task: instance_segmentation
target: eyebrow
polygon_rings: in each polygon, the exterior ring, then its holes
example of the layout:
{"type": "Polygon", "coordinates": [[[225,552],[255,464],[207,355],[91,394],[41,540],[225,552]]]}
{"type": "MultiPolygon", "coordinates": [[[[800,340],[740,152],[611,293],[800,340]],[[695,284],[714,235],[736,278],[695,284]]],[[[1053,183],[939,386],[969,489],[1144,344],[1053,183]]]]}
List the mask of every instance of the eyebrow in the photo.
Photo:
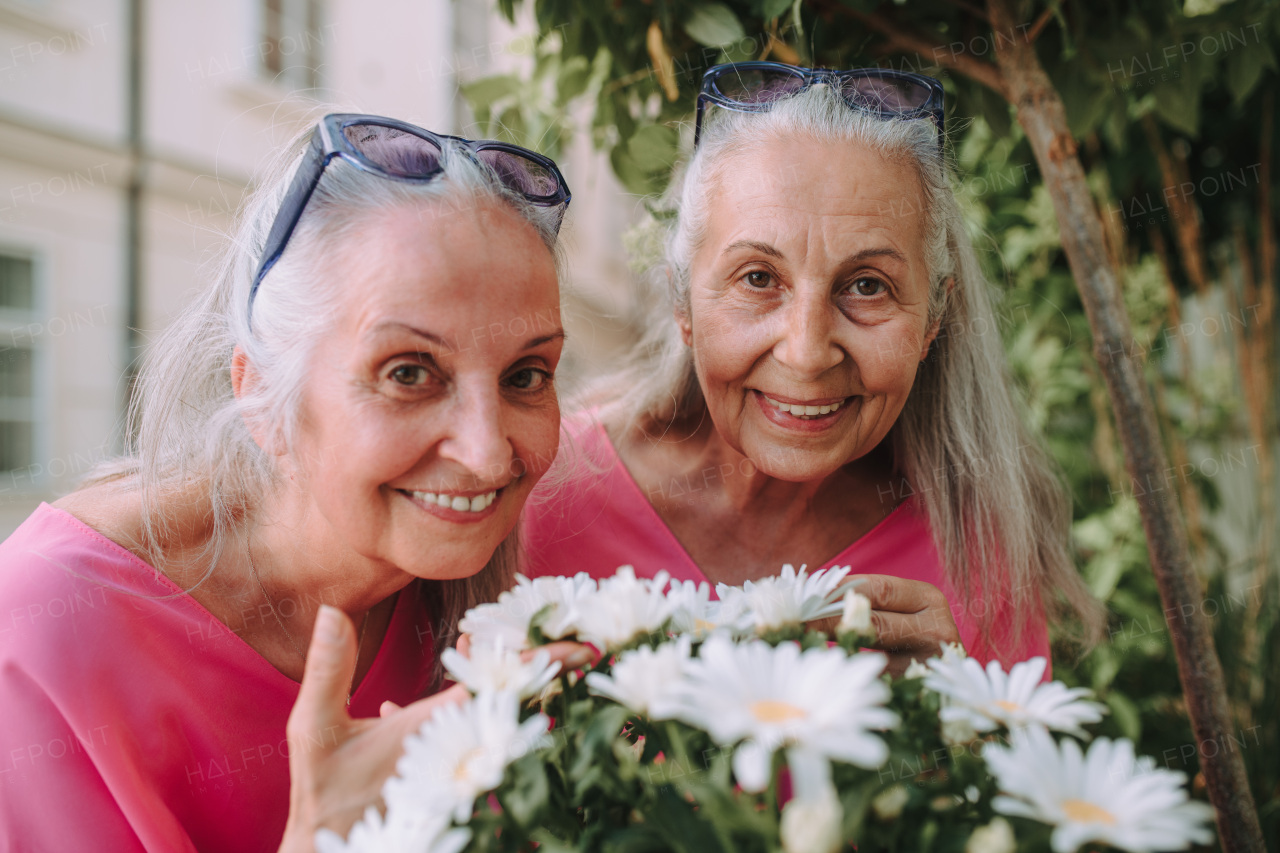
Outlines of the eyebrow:
{"type": "MultiPolygon", "coordinates": [[[[382,321],[371,328],[369,334],[371,336],[393,329],[402,330],[423,338],[444,349],[451,350],[456,349],[456,340],[453,344],[441,336],[400,321],[382,321]]],[[[525,351],[533,349],[555,340],[566,340],[567,336],[563,328],[550,333],[533,338],[525,342],[520,351],[525,351]]]]}
{"type": "MultiPolygon", "coordinates": [[[[887,257],[905,264],[908,260],[902,253],[892,247],[882,247],[861,250],[845,257],[840,262],[841,267],[878,257],[887,257]]],[[[727,254],[738,249],[750,249],[781,260],[785,257],[781,251],[769,244],[751,240],[738,240],[726,246],[722,254],[727,254]]]]}

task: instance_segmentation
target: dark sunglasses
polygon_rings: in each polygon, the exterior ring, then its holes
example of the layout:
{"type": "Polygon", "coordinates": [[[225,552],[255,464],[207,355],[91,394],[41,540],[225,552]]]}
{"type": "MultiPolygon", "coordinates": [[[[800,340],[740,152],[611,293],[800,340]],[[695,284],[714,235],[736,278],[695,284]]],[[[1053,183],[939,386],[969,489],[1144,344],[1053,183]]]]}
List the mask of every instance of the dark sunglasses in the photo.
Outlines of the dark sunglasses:
{"type": "Polygon", "coordinates": [[[705,72],[698,97],[694,147],[698,144],[704,111],[708,103],[740,112],[765,112],[781,100],[821,83],[840,93],[845,103],[852,109],[890,119],[932,118],[937,125],[940,153],[944,123],[943,88],[938,80],[922,75],[889,69],[865,68],[840,71],[824,69],[803,68],[770,61],[748,61],[714,66],[705,72]]]}
{"type": "Polygon", "coordinates": [[[309,146],[272,225],[249,293],[249,314],[251,320],[253,302],[262,280],[282,255],[297,224],[327,165],[337,156],[363,170],[393,180],[415,183],[427,183],[440,175],[443,150],[451,144],[495,172],[501,183],[537,207],[559,208],[555,225],[557,232],[572,194],[553,160],[522,147],[493,140],[472,141],[464,138],[437,134],[408,123],[379,116],[352,114],[329,114],[317,124],[309,146]]]}

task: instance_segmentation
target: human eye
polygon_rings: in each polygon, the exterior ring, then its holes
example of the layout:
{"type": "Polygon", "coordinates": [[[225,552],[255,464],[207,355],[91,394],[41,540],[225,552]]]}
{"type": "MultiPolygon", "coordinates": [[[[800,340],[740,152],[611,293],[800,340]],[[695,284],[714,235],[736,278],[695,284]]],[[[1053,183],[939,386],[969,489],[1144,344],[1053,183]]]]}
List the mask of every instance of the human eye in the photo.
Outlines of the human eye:
{"type": "Polygon", "coordinates": [[[507,379],[508,385],[520,391],[540,391],[552,381],[552,374],[545,370],[533,367],[523,367],[510,374],[507,379]]]}
{"type": "Polygon", "coordinates": [[[406,361],[392,366],[387,374],[387,379],[397,387],[409,389],[421,389],[431,384],[434,378],[428,366],[420,361],[406,361]]]}
{"type": "Polygon", "coordinates": [[[774,280],[773,276],[766,270],[751,270],[742,276],[740,280],[752,289],[762,290],[768,288],[773,284],[774,280]]]}
{"type": "Polygon", "coordinates": [[[888,287],[881,279],[869,276],[860,276],[853,281],[848,288],[848,292],[855,296],[868,297],[872,297],[879,296],[888,291],[888,287]]]}

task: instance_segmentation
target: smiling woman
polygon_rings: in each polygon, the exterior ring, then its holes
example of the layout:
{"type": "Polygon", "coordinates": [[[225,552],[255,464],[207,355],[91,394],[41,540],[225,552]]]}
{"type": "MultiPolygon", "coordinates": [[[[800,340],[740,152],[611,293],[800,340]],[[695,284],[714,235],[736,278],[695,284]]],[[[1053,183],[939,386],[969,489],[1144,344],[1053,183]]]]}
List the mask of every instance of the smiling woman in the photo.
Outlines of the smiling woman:
{"type": "MultiPolygon", "coordinates": [[[[473,143],[374,116],[328,116],[296,146],[251,200],[214,283],[151,345],[137,385],[130,450],[54,506],[44,505],[0,548],[0,611],[35,613],[54,600],[93,602],[62,619],[32,621],[0,643],[1,771],[0,847],[28,850],[264,851],[309,848],[317,826],[344,832],[377,797],[409,734],[436,708],[466,694],[441,688],[437,653],[452,643],[460,613],[510,585],[515,525],[525,499],[555,457],[560,416],[553,380],[561,352],[556,236],[568,193],[554,164],[532,152],[499,143],[473,143]]],[[[583,658],[583,649],[565,645],[555,657],[583,658]]]]}
{"type": "Polygon", "coordinates": [[[703,84],[696,148],[677,184],[665,262],[657,272],[663,291],[629,368],[603,381],[567,434],[593,463],[565,471],[570,484],[531,502],[525,521],[528,573],[551,574],[566,566],[604,576],[624,562],[646,575],[665,570],[678,580],[737,583],[778,572],[783,563],[851,567],[873,604],[873,624],[896,672],[958,639],[979,659],[1019,660],[1048,652],[1046,610],[1088,641],[1099,631],[1099,611],[1071,562],[1068,545],[1070,501],[1037,441],[1020,422],[999,336],[971,331],[996,329],[989,296],[940,155],[941,86],[928,78],[877,69],[822,73],[762,62],[712,68],[703,84]]]}

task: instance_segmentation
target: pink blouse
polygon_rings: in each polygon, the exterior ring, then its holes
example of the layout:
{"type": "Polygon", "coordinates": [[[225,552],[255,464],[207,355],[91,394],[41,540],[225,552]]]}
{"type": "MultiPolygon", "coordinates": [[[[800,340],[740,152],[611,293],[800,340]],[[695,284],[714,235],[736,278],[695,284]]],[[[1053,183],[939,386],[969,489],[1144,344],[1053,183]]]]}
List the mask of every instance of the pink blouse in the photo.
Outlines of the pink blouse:
{"type": "MultiPolygon", "coordinates": [[[[287,818],[289,782],[285,723],[300,688],[152,566],[68,514],[45,503],[0,546],[0,851],[154,851],[166,853],[277,850],[287,818]]],[[[435,664],[428,609],[415,583],[401,592],[386,637],[373,664],[351,699],[352,716],[375,717],[384,699],[403,704],[426,695],[435,664]]],[[[247,618],[273,618],[256,611],[247,618]]]]}
{"type": "MultiPolygon", "coordinates": [[[[590,424],[566,422],[567,448],[563,451],[580,470],[570,482],[539,489],[531,498],[521,520],[525,555],[522,569],[529,577],[586,572],[595,578],[610,577],[619,565],[632,564],[639,576],[651,577],[665,569],[673,579],[701,582],[708,580],[664,522],[626,468],[601,425],[593,420],[590,424]]],[[[927,519],[913,496],[908,498],[873,528],[819,568],[849,565],[853,574],[884,574],[927,582],[944,591],[968,654],[984,662],[999,658],[1005,666],[1038,655],[1049,658],[1047,630],[1042,612],[1029,620],[1016,647],[1007,641],[1013,614],[1000,594],[981,598],[972,608],[996,607],[992,640],[984,643],[976,620],[970,617],[959,595],[945,580],[942,562],[934,545],[927,519]]],[[[668,494],[687,493],[693,501],[723,474],[712,467],[697,475],[663,485],[668,494]]]]}

